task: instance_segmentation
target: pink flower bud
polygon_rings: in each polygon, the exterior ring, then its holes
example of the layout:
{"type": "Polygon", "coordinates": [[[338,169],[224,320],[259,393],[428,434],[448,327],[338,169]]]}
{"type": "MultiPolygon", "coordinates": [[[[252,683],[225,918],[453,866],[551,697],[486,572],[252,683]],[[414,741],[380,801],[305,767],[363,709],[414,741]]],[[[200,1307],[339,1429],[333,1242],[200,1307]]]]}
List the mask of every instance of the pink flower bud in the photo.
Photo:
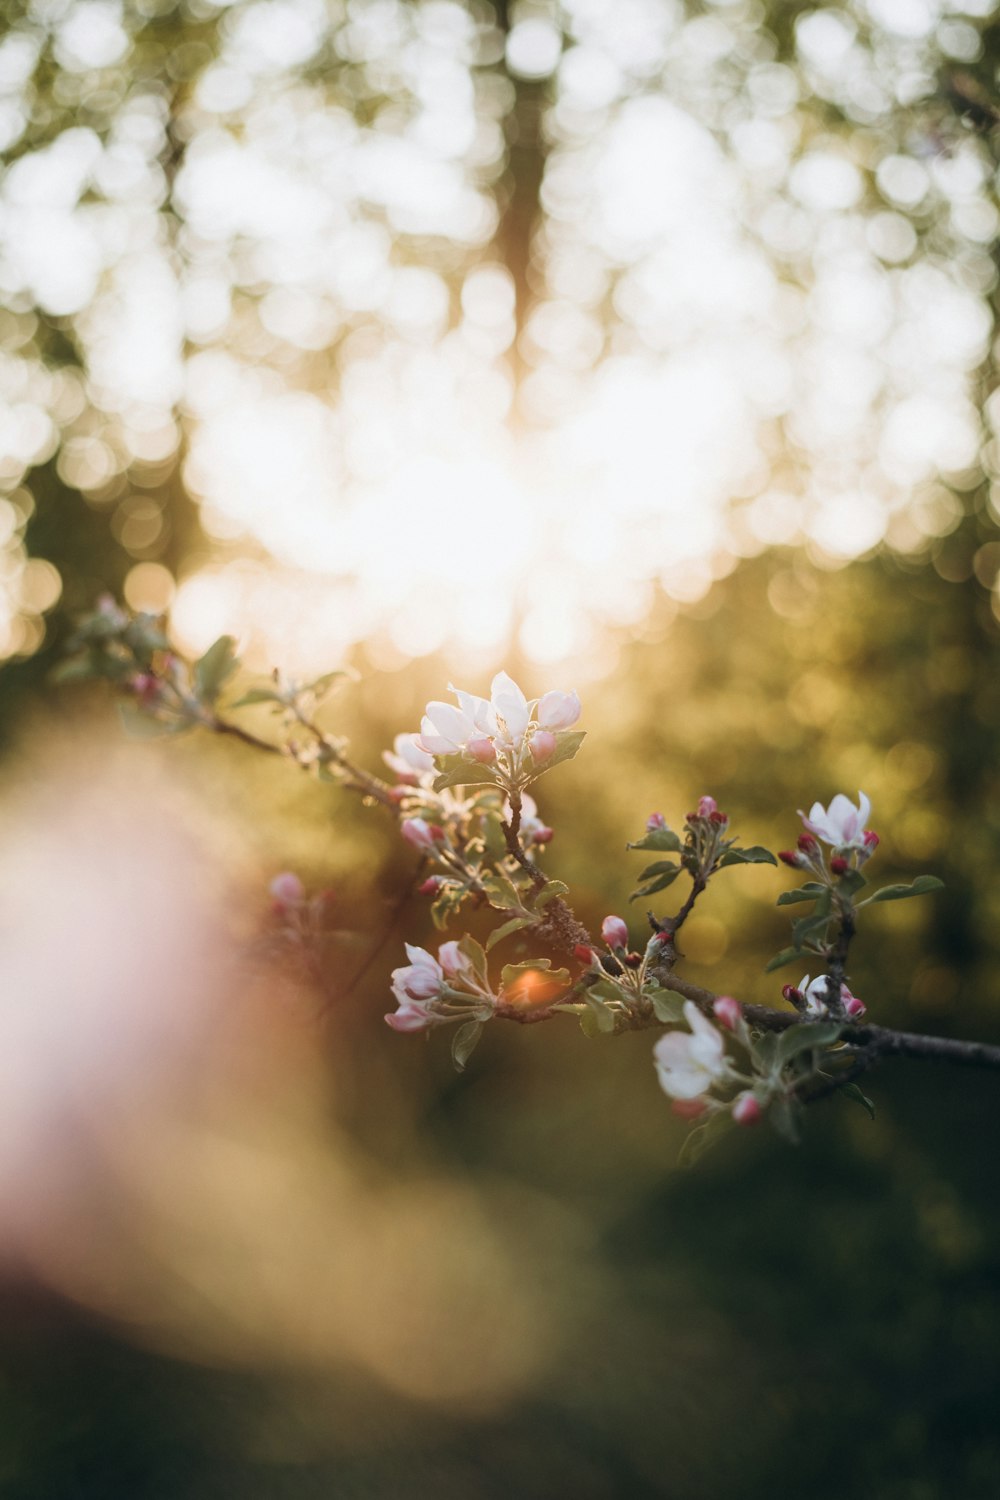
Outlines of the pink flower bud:
{"type": "Polygon", "coordinates": [[[641,967],[642,961],[642,956],[636,952],[631,952],[623,956],[623,961],[626,966],[632,969],[637,969],[641,967]]]}
{"type": "Polygon", "coordinates": [[[530,740],[529,748],[533,759],[537,762],[549,759],[554,753],[557,747],[557,742],[554,734],[546,729],[538,729],[530,740]]]}
{"type": "Polygon", "coordinates": [[[277,908],[300,905],[305,898],[305,888],[298,876],[291,872],[283,872],[274,878],[269,885],[269,890],[277,908]]]}
{"type": "Polygon", "coordinates": [[[530,842],[539,845],[546,845],[551,842],[555,835],[554,830],[550,827],[543,825],[536,829],[531,836],[530,842]]]}
{"type": "Polygon", "coordinates": [[[617,916],[609,915],[602,923],[601,930],[602,936],[610,948],[625,948],[628,944],[628,930],[624,920],[617,916]]]}
{"type": "Polygon", "coordinates": [[[412,785],[402,784],[398,784],[389,789],[388,795],[392,802],[399,804],[408,796],[412,795],[413,790],[412,785]]]}
{"type": "Polygon", "coordinates": [[[439,946],[438,953],[438,961],[445,975],[452,978],[467,971],[470,967],[469,960],[461,953],[458,940],[451,940],[439,946]]]}
{"type": "Polygon", "coordinates": [[[716,810],[709,814],[709,820],[713,825],[720,826],[725,826],[729,823],[728,815],[720,810],[716,810]]]}
{"type": "Polygon", "coordinates": [[[781,989],[782,997],[797,1008],[801,1008],[805,1002],[804,997],[801,990],[791,984],[787,984],[781,989]]]}
{"type": "Polygon", "coordinates": [[[863,835],[863,842],[866,848],[873,852],[878,846],[880,842],[879,834],[872,830],[866,830],[863,835]]]}
{"type": "Polygon", "coordinates": [[[744,1126],[756,1124],[761,1118],[762,1114],[760,1106],[751,1092],[744,1092],[737,1097],[732,1106],[732,1117],[737,1124],[744,1126]]]}
{"type": "Polygon", "coordinates": [[[443,878],[436,876],[429,876],[417,889],[419,894],[426,895],[435,895],[444,883],[443,878]]]}
{"type": "Polygon", "coordinates": [[[808,855],[814,854],[818,847],[818,841],[810,834],[806,833],[799,836],[797,840],[797,847],[804,853],[808,855]]]}
{"type": "Polygon", "coordinates": [[[713,1005],[713,1011],[716,1018],[727,1030],[734,1031],[742,1015],[742,1008],[736,1000],[727,996],[723,996],[716,999],[713,1005]]]}
{"type": "Polygon", "coordinates": [[[482,764],[493,764],[497,758],[497,753],[493,740],[487,736],[479,736],[468,740],[466,747],[466,753],[473,759],[482,764]]]}
{"type": "Polygon", "coordinates": [[[842,876],[847,873],[850,868],[849,861],[842,856],[834,856],[830,861],[830,868],[833,874],[838,876],[842,876]]]}
{"type": "Polygon", "coordinates": [[[547,730],[558,730],[570,728],[579,718],[582,710],[579,698],[575,691],[568,693],[556,690],[552,690],[543,695],[537,704],[536,714],[538,722],[547,730]]]}
{"type": "Polygon", "coordinates": [[[698,802],[697,816],[704,818],[709,818],[718,811],[717,804],[714,798],[710,796],[702,796],[698,802]]]}
{"type": "Polygon", "coordinates": [[[411,1032],[426,1028],[431,1024],[432,1018],[429,1012],[421,1005],[417,1003],[404,1003],[394,1012],[386,1014],[384,1018],[387,1024],[393,1029],[400,1032],[411,1032]]]}
{"type": "Polygon", "coordinates": [[[146,673],[140,673],[132,677],[129,682],[130,689],[143,706],[148,707],[153,705],[159,700],[161,693],[161,685],[154,675],[146,673]]]}
{"type": "Polygon", "coordinates": [[[666,828],[667,824],[663,812],[652,812],[647,819],[646,828],[650,832],[666,828]]]}
{"type": "Polygon", "coordinates": [[[706,1112],[707,1106],[704,1100],[700,1098],[693,1098],[689,1099],[677,1099],[673,1100],[671,1107],[673,1113],[682,1119],[691,1120],[697,1119],[706,1112]]]}
{"type": "Polygon", "coordinates": [[[422,818],[417,817],[403,820],[400,825],[400,832],[403,838],[415,848],[426,851],[432,848],[436,841],[435,832],[441,833],[434,825],[430,825],[422,818]]]}
{"type": "Polygon", "coordinates": [[[779,852],[778,857],[785,864],[792,868],[801,868],[805,862],[800,854],[787,850],[779,852]]]}
{"type": "Polygon", "coordinates": [[[842,994],[842,999],[845,1011],[848,1017],[853,1020],[859,1019],[866,1014],[866,1007],[863,1001],[848,992],[842,994]]]}
{"type": "Polygon", "coordinates": [[[587,965],[597,961],[597,957],[591,948],[583,944],[579,944],[574,947],[574,955],[580,963],[587,965]]]}

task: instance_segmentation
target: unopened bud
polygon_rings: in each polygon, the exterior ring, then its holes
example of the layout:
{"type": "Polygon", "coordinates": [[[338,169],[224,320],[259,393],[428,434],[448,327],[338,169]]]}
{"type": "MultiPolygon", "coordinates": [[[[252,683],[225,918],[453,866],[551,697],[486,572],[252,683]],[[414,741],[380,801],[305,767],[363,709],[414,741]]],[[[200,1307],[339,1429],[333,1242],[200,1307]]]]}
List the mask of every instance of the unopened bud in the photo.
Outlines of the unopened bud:
{"type": "Polygon", "coordinates": [[[642,956],[635,952],[631,952],[623,956],[623,963],[628,967],[632,969],[637,969],[641,967],[642,961],[642,956]]]}
{"type": "Polygon", "coordinates": [[[850,868],[849,860],[842,856],[833,856],[830,861],[830,868],[833,874],[838,876],[842,876],[848,872],[850,868]]]}
{"type": "Polygon", "coordinates": [[[805,999],[801,991],[796,987],[790,984],[786,984],[782,989],[782,997],[798,1009],[801,1009],[805,1003],[805,999]]]}
{"type": "Polygon", "coordinates": [[[493,740],[486,736],[481,736],[469,740],[466,745],[466,753],[473,759],[482,764],[491,764],[496,761],[497,753],[493,740]]]}
{"type": "Polygon", "coordinates": [[[706,1112],[707,1106],[704,1100],[700,1098],[678,1099],[673,1100],[671,1107],[673,1113],[682,1119],[693,1120],[698,1118],[706,1112]]]}
{"type": "Polygon", "coordinates": [[[778,858],[785,864],[792,868],[801,868],[804,863],[801,855],[793,851],[779,851],[778,858]]]}
{"type": "Polygon", "coordinates": [[[443,835],[443,831],[436,825],[429,825],[426,820],[419,818],[403,819],[400,825],[400,832],[403,838],[414,847],[425,851],[431,849],[434,845],[443,835]]]}
{"type": "Polygon", "coordinates": [[[760,1120],[762,1113],[760,1106],[753,1094],[749,1092],[744,1092],[737,1097],[732,1106],[732,1116],[735,1123],[744,1126],[756,1124],[760,1120]]]}
{"type": "Polygon", "coordinates": [[[665,817],[662,812],[652,812],[647,819],[646,828],[650,832],[665,828],[667,825],[665,817]]]}
{"type": "Polygon", "coordinates": [[[627,925],[620,916],[608,915],[602,923],[601,931],[604,941],[612,948],[625,948],[628,944],[628,932],[627,925]]]}
{"type": "Polygon", "coordinates": [[[808,833],[802,833],[797,840],[797,847],[804,853],[808,855],[814,854],[818,848],[818,843],[815,837],[808,833]]]}
{"type": "Polygon", "coordinates": [[[530,741],[529,747],[533,759],[537,762],[549,759],[554,753],[557,747],[556,737],[550,730],[540,729],[535,732],[530,741]]]}
{"type": "Polygon", "coordinates": [[[716,999],[713,1005],[713,1012],[716,1018],[727,1030],[734,1031],[742,1015],[742,1009],[738,1002],[731,997],[723,996],[716,999]]]}
{"type": "Polygon", "coordinates": [[[863,1001],[849,993],[842,995],[844,1009],[848,1017],[853,1020],[860,1019],[866,1012],[866,1007],[863,1001]]]}
{"type": "Polygon", "coordinates": [[[299,905],[305,898],[305,888],[299,877],[291,872],[283,872],[270,881],[269,890],[277,908],[299,905]]]}
{"type": "Polygon", "coordinates": [[[583,944],[579,944],[574,947],[574,955],[579,962],[586,965],[592,964],[595,960],[595,955],[593,951],[589,946],[583,944]]]}
{"type": "Polygon", "coordinates": [[[698,802],[697,816],[704,818],[711,818],[718,810],[716,800],[710,796],[702,796],[698,802]]]}
{"type": "Polygon", "coordinates": [[[444,883],[443,878],[436,876],[430,876],[417,888],[419,894],[426,895],[432,895],[436,894],[444,883]]]}
{"type": "Polygon", "coordinates": [[[880,842],[879,836],[874,830],[866,830],[863,835],[863,841],[866,848],[873,852],[877,848],[880,842]]]}
{"type": "Polygon", "coordinates": [[[129,683],[129,687],[141,704],[145,707],[150,707],[160,699],[161,685],[154,675],[146,673],[141,673],[132,677],[129,683]]]}
{"type": "Polygon", "coordinates": [[[391,801],[396,804],[401,803],[408,796],[412,795],[413,786],[400,783],[389,789],[388,795],[391,801]]]}
{"type": "Polygon", "coordinates": [[[551,827],[543,826],[535,830],[530,841],[537,845],[547,845],[554,838],[555,832],[551,827]]]}
{"type": "Polygon", "coordinates": [[[720,826],[725,826],[729,823],[728,815],[720,810],[716,810],[709,815],[709,820],[713,825],[720,826]]]}

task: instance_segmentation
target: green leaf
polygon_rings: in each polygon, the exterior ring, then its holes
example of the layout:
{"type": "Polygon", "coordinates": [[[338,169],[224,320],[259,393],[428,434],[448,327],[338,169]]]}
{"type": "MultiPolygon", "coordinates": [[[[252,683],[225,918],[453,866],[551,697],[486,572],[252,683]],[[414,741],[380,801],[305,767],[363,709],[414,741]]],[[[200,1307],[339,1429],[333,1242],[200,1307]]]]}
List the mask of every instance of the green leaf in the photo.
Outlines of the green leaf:
{"type": "Polygon", "coordinates": [[[866,1110],[873,1122],[877,1116],[874,1102],[854,1083],[850,1082],[843,1085],[839,1093],[857,1103],[866,1110]]]}
{"type": "Polygon", "coordinates": [[[849,870],[838,879],[837,885],[838,891],[851,895],[864,888],[867,884],[866,878],[857,870],[849,870]]]}
{"type": "Polygon", "coordinates": [[[650,829],[642,839],[627,844],[627,849],[638,849],[662,852],[680,852],[682,848],[682,843],[677,833],[667,827],[650,829]]]}
{"type": "Polygon", "coordinates": [[[651,989],[643,989],[643,995],[652,1004],[657,1020],[665,1024],[675,1023],[683,1019],[683,1001],[682,997],[662,987],[655,987],[651,989]]]}
{"type": "Polygon", "coordinates": [[[744,849],[734,848],[727,851],[720,860],[720,868],[736,864],[764,864],[777,865],[777,860],[771,852],[762,846],[751,846],[744,849]]]}
{"type": "Polygon", "coordinates": [[[780,907],[817,899],[827,888],[819,882],[811,881],[799,888],[782,893],[777,899],[776,905],[780,907]]]}
{"type": "Polygon", "coordinates": [[[630,902],[656,893],[669,887],[681,872],[681,867],[677,867],[666,871],[648,884],[639,888],[629,896],[630,902]]]}
{"type": "Polygon", "coordinates": [[[647,880],[669,872],[678,873],[681,867],[675,861],[657,861],[646,867],[640,874],[640,880],[647,880]]]}
{"type": "Polygon", "coordinates": [[[796,920],[792,925],[792,937],[795,948],[801,952],[807,943],[825,934],[830,919],[829,912],[829,901],[821,898],[813,914],[796,920]]]}
{"type": "Polygon", "coordinates": [[[585,996],[587,1008],[581,1013],[580,1020],[581,1029],[590,1040],[603,1035],[613,1034],[615,1027],[615,1015],[607,1006],[595,999],[589,993],[585,996]]]}
{"type": "Polygon", "coordinates": [[[488,982],[488,967],[486,954],[482,946],[473,938],[467,934],[458,941],[458,951],[469,963],[477,977],[484,983],[488,982]]]}
{"type": "Polygon", "coordinates": [[[564,730],[555,732],[556,749],[549,758],[533,768],[532,781],[558,765],[572,760],[578,754],[587,731],[564,730]]]}
{"type": "Polygon", "coordinates": [[[52,668],[47,675],[47,680],[53,684],[61,684],[92,679],[96,674],[94,665],[89,655],[65,659],[52,668]]]}
{"type": "Polygon", "coordinates": [[[549,880],[546,885],[539,890],[535,896],[533,903],[536,909],[540,909],[553,900],[566,894],[569,889],[568,885],[561,881],[555,880],[549,880]]]}
{"type": "Polygon", "coordinates": [[[128,737],[139,740],[145,740],[166,737],[180,733],[190,728],[191,724],[183,720],[161,720],[130,703],[119,704],[119,713],[124,730],[128,737]]]}
{"type": "Polygon", "coordinates": [[[334,685],[346,679],[355,680],[357,674],[347,669],[338,669],[326,673],[305,685],[304,690],[312,693],[315,697],[320,698],[330,691],[334,685]]]}
{"type": "Polygon", "coordinates": [[[496,776],[492,769],[478,762],[468,760],[460,754],[438,757],[444,769],[436,778],[432,788],[437,792],[455,786],[496,785],[496,776]]]}
{"type": "Polygon", "coordinates": [[[920,875],[910,885],[900,884],[883,887],[858,905],[867,905],[879,902],[898,900],[920,895],[944,888],[944,882],[931,875],[920,875]]]}
{"type": "Polygon", "coordinates": [[[517,979],[530,971],[546,971],[546,979],[554,983],[568,983],[570,979],[569,971],[563,968],[556,970],[551,970],[551,961],[547,958],[538,958],[507,965],[502,969],[501,978],[502,987],[505,989],[516,983],[517,979]]]}
{"type": "Polygon", "coordinates": [[[486,953],[492,951],[493,947],[508,936],[523,928],[536,925],[534,918],[527,916],[515,916],[491,932],[486,941],[486,953]]]}
{"type": "Polygon", "coordinates": [[[840,1038],[842,1028],[840,1023],[823,1023],[815,1024],[799,1021],[780,1034],[775,1055],[775,1066],[780,1068],[805,1051],[821,1049],[830,1046],[840,1038]]]}
{"type": "Polygon", "coordinates": [[[456,1070],[460,1072],[464,1071],[469,1058],[480,1040],[483,1030],[483,1022],[479,1020],[471,1020],[460,1025],[453,1035],[451,1048],[453,1060],[456,1070]]]}
{"type": "Polygon", "coordinates": [[[247,706],[264,703],[282,703],[283,699],[278,693],[271,689],[250,689],[239,699],[231,705],[231,709],[238,709],[247,706]]]}
{"type": "Polygon", "coordinates": [[[798,1144],[800,1137],[797,1109],[789,1099],[775,1098],[765,1113],[779,1135],[790,1144],[798,1144]]]}
{"type": "Polygon", "coordinates": [[[205,703],[214,703],[225,683],[237,669],[239,662],[235,651],[236,641],[232,636],[223,635],[194,663],[193,682],[196,696],[205,703]]]}
{"type": "Polygon", "coordinates": [[[436,898],[431,908],[432,920],[436,929],[442,931],[446,929],[450,918],[461,906],[466,894],[461,888],[451,887],[446,887],[436,898]]]}
{"type": "Polygon", "coordinates": [[[789,947],[782,950],[767,963],[764,970],[765,973],[771,973],[793,962],[800,962],[802,957],[801,951],[796,947],[789,947]]]}

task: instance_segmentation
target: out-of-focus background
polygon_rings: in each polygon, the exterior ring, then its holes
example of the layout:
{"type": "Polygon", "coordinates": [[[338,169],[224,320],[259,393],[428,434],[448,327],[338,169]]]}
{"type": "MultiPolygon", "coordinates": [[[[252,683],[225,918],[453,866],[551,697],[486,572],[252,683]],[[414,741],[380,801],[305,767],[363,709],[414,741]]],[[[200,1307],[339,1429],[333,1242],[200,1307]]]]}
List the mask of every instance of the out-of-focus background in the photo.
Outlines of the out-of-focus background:
{"type": "MultiPolygon", "coordinates": [[[[5,0],[0,48],[0,632],[2,951],[0,1038],[0,1493],[12,1500],[466,1500],[734,1495],[986,1500],[1000,1494],[1000,1089],[991,1075],[898,1063],[873,1078],[877,1122],[835,1100],[815,1109],[797,1151],[760,1130],[732,1136],[691,1173],[675,1167],[683,1130],[654,1083],[648,1036],[593,1043],[567,1027],[493,1028],[461,1078],[441,1040],[394,1036],[381,1022],[403,941],[431,941],[425,900],[405,897],[415,861],[380,813],[230,742],[128,743],[104,691],[49,682],[76,615],[106,589],[166,617],[179,649],[196,653],[230,630],[252,671],[358,669],[323,717],[368,766],[451,680],[479,692],[502,664],[532,693],[576,686],[585,702],[586,752],[543,783],[538,800],[558,834],[546,856],[590,924],[626,907],[640,857],[622,853],[655,808],[676,823],[701,793],[715,794],[747,842],[790,845],[799,807],[862,787],[872,799],[885,875],[940,874],[945,892],[870,915],[850,972],[875,1019],[950,1035],[1000,1035],[1000,673],[1000,398],[994,395],[1000,34],[992,0],[731,0],[422,0],[5,0]],[[267,951],[267,881],[284,867],[333,890],[331,959],[322,994],[267,951]]],[[[778,872],[733,870],[687,928],[688,975],[746,998],[776,998],[762,964],[783,941],[778,872]]]]}

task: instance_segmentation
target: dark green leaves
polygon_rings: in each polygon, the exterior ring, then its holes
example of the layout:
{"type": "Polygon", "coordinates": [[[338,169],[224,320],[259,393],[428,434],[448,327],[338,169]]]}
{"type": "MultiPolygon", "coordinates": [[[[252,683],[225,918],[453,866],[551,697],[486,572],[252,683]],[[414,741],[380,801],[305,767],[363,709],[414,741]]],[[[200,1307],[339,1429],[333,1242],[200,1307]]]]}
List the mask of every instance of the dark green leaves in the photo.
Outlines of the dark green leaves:
{"type": "Polygon", "coordinates": [[[514,916],[490,933],[486,943],[486,951],[490,952],[494,946],[508,936],[519,930],[536,924],[536,918],[529,916],[514,916]]]}
{"type": "Polygon", "coordinates": [[[671,861],[658,861],[647,867],[639,878],[648,883],[640,887],[630,895],[630,901],[651,895],[669,887],[681,872],[681,866],[671,861]]]}
{"type": "Polygon", "coordinates": [[[921,895],[944,888],[944,882],[932,875],[920,875],[910,885],[900,884],[883,887],[858,905],[866,905],[882,902],[898,900],[921,895]]]}
{"type": "Polygon", "coordinates": [[[720,868],[738,864],[768,864],[775,866],[777,861],[774,855],[768,850],[761,846],[751,846],[745,849],[733,847],[724,854],[719,862],[720,868]]]}
{"type": "Polygon", "coordinates": [[[471,1020],[460,1025],[453,1034],[451,1048],[453,1061],[457,1071],[464,1071],[469,1058],[477,1045],[481,1037],[484,1023],[479,1020],[471,1020]]]}
{"type": "Polygon", "coordinates": [[[782,893],[777,899],[776,905],[780,907],[818,899],[826,887],[819,882],[811,881],[799,888],[782,893]]]}
{"type": "Polygon", "coordinates": [[[832,1022],[815,1024],[801,1021],[789,1027],[779,1037],[775,1053],[775,1064],[780,1068],[806,1051],[813,1051],[831,1046],[839,1039],[842,1029],[841,1024],[832,1022]]]}
{"type": "Polygon", "coordinates": [[[438,792],[454,786],[489,785],[496,785],[496,775],[490,767],[468,759],[459,754],[438,757],[443,769],[434,782],[434,790],[438,792]]]}
{"type": "Polygon", "coordinates": [[[628,844],[627,849],[639,849],[660,852],[680,852],[682,846],[679,836],[672,830],[666,827],[650,829],[642,839],[628,844]]]}
{"type": "Polygon", "coordinates": [[[840,1091],[843,1096],[858,1104],[865,1109],[873,1121],[876,1116],[875,1104],[854,1082],[843,1084],[840,1091]]]}

